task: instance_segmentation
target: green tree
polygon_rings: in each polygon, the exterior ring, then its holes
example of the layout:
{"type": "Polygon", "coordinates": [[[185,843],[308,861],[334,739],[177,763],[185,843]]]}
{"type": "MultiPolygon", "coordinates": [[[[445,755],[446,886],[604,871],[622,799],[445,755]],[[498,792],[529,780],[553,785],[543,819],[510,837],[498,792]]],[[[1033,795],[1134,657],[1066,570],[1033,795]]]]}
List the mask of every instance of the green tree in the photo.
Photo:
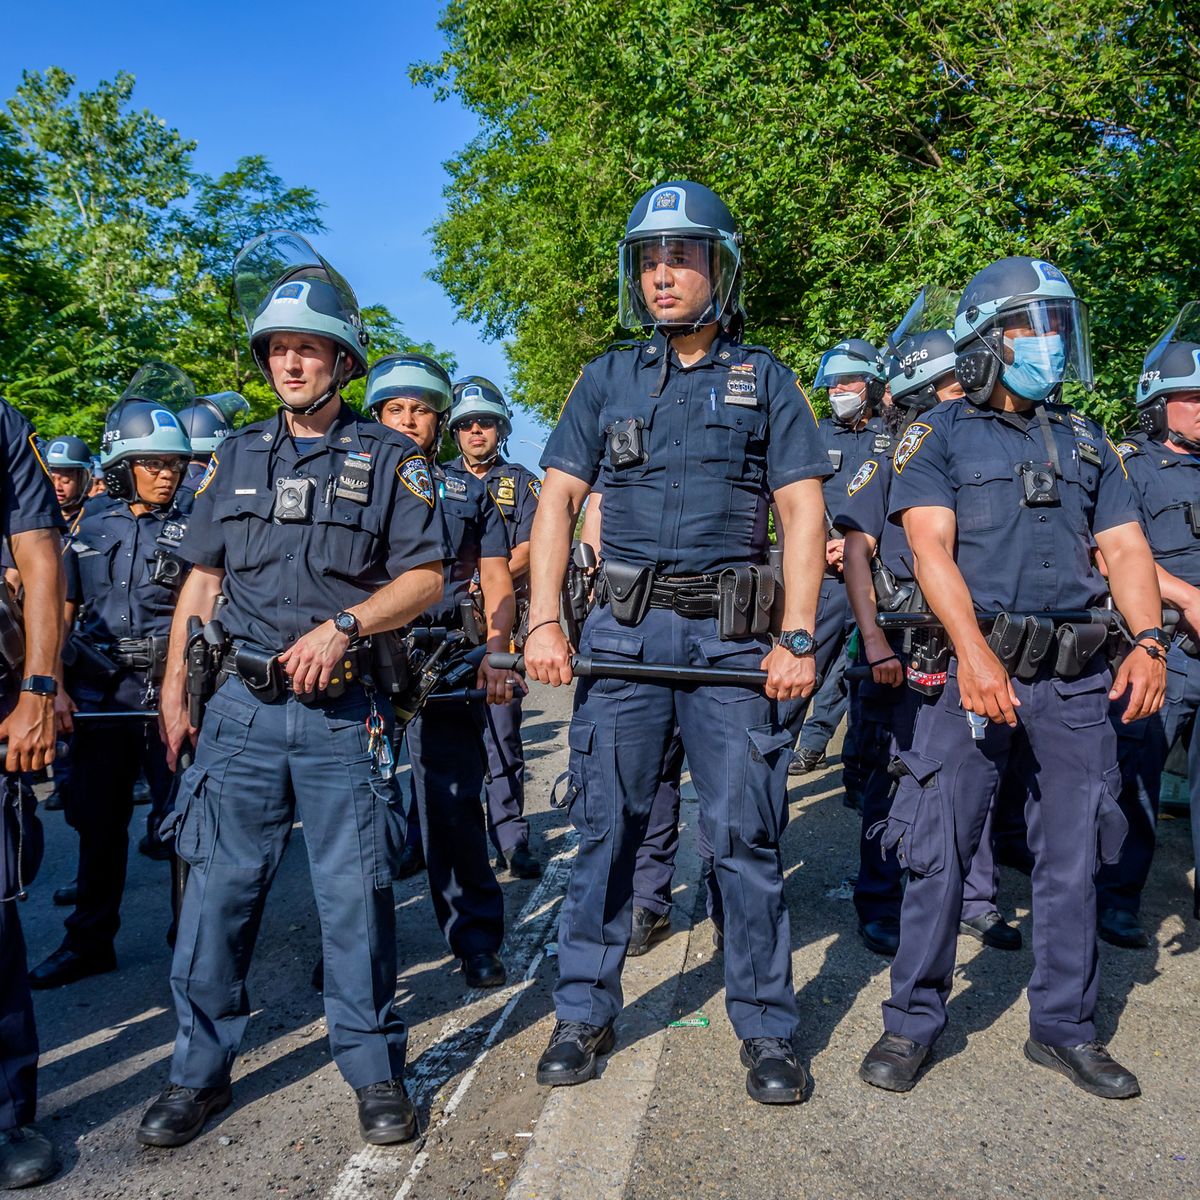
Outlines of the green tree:
{"type": "Polygon", "coordinates": [[[821,351],[850,333],[882,340],[922,283],[957,287],[994,257],[1011,253],[1041,254],[1062,265],[1091,305],[1099,387],[1083,404],[1111,421],[1120,419],[1144,349],[1182,301],[1200,293],[1200,230],[1188,215],[1200,180],[1196,33],[1172,3],[1099,0],[1049,5],[1040,0],[932,0],[905,11],[883,0],[756,5],[728,0],[580,0],[451,0],[442,19],[448,49],[439,61],[413,67],[413,79],[459,99],[481,118],[480,134],[448,163],[447,212],[435,228],[436,277],[464,315],[495,337],[508,338],[517,398],[553,416],[581,363],[623,332],[615,328],[615,246],[636,196],[658,181],[689,176],[712,187],[728,201],[745,231],[750,332],[810,379],[821,351]]]}

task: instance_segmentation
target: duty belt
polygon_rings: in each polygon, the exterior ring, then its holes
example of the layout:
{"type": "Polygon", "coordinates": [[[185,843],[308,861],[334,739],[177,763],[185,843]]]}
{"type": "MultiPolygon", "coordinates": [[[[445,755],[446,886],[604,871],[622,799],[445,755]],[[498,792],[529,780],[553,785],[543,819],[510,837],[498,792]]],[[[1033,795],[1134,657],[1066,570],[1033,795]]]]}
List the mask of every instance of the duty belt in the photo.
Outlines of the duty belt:
{"type": "Polygon", "coordinates": [[[681,616],[695,618],[715,616],[719,611],[718,588],[718,576],[710,574],[679,576],[654,576],[650,592],[649,606],[653,608],[671,609],[681,616]]]}
{"type": "MultiPolygon", "coordinates": [[[[244,641],[234,641],[221,660],[221,678],[238,677],[249,690],[265,702],[276,702],[292,689],[292,681],[280,664],[278,655],[268,653],[244,641]]],[[[336,698],[344,693],[348,685],[359,681],[370,672],[371,660],[369,649],[366,645],[359,644],[349,647],[333,670],[328,686],[319,693],[326,698],[336,698]]]]}
{"type": "Polygon", "coordinates": [[[160,674],[166,662],[169,639],[166,635],[143,638],[119,639],[106,651],[115,663],[122,666],[156,675],[160,674]]]}

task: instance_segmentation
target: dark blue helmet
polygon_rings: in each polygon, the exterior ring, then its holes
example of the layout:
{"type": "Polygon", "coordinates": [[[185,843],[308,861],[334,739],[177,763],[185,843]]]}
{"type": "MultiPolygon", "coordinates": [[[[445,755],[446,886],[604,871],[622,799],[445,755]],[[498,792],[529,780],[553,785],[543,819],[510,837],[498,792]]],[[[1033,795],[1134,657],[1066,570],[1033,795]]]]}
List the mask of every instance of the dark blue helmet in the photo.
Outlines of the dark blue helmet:
{"type": "Polygon", "coordinates": [[[914,334],[900,342],[889,361],[889,380],[892,400],[898,406],[922,412],[938,404],[936,384],[955,372],[956,355],[953,337],[949,330],[932,330],[914,334]]]}
{"type": "Polygon", "coordinates": [[[52,471],[63,471],[75,469],[86,471],[90,474],[92,466],[92,458],[90,449],[82,439],[69,435],[52,439],[46,446],[43,455],[46,467],[52,471]]]}
{"type": "Polygon", "coordinates": [[[1145,356],[1135,398],[1140,426],[1151,438],[1164,442],[1170,433],[1168,421],[1167,404],[1171,394],[1184,391],[1200,391],[1200,302],[1191,301],[1182,308],[1172,323],[1145,356]]]}
{"type": "Polygon", "coordinates": [[[137,494],[132,472],[132,460],[142,457],[177,457],[184,463],[191,453],[189,441],[176,415],[160,405],[145,400],[127,400],[118,404],[109,414],[102,439],[100,461],[104,473],[107,493],[115,499],[131,501],[137,494]]]}

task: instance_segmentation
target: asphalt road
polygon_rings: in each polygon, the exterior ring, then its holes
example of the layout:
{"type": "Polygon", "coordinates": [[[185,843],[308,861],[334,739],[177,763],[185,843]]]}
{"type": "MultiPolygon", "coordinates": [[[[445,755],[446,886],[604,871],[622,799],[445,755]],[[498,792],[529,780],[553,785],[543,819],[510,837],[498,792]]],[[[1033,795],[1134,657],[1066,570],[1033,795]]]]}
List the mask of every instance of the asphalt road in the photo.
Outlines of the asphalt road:
{"type": "MultiPolygon", "coordinates": [[[[575,842],[563,815],[548,807],[549,786],[564,767],[568,695],[536,689],[525,711],[534,848],[548,865],[541,882],[501,878],[510,930],[504,951],[511,983],[498,993],[467,992],[436,930],[423,875],[395,887],[400,943],[399,1003],[410,1026],[409,1081],[421,1115],[423,1136],[408,1147],[367,1149],[358,1138],[353,1097],[328,1057],[320,995],[309,984],[319,938],[300,829],[296,830],[268,903],[249,984],[254,1013],[234,1076],[234,1105],[191,1145],[173,1152],[140,1148],[132,1135],[140,1114],[164,1084],[175,1026],[168,988],[168,869],[132,851],[116,972],[35,996],[43,1049],[40,1124],[63,1153],[63,1172],[34,1194],[67,1197],[317,1196],[346,1200],[427,1197],[629,1198],[806,1197],[1183,1197],[1200,1195],[1200,1125],[1193,1091],[1200,1074],[1200,923],[1191,920],[1187,821],[1163,819],[1160,850],[1145,903],[1157,946],[1141,953],[1102,947],[1101,1033],[1142,1080],[1143,1097],[1124,1103],[1096,1101],[1022,1058],[1030,951],[1003,954],[963,938],[950,1026],[920,1087],[904,1098],[869,1089],[856,1079],[857,1064],[878,1033],[887,965],[859,944],[846,881],[855,869],[857,817],[842,805],[836,763],[792,788],[792,822],[783,840],[802,1026],[798,1044],[816,1080],[812,1097],[801,1107],[768,1110],[749,1101],[723,1004],[721,962],[696,895],[695,804],[685,803],[673,935],[626,969],[627,1008],[618,1026],[618,1047],[592,1085],[548,1093],[533,1082],[533,1067],[550,1031],[556,918],[575,842]]],[[[73,874],[74,836],[58,813],[46,813],[48,858],[22,914],[33,963],[59,945],[63,910],[52,907],[49,893],[73,874]]],[[[1028,880],[1005,870],[1000,902],[1030,940],[1028,880]]]]}

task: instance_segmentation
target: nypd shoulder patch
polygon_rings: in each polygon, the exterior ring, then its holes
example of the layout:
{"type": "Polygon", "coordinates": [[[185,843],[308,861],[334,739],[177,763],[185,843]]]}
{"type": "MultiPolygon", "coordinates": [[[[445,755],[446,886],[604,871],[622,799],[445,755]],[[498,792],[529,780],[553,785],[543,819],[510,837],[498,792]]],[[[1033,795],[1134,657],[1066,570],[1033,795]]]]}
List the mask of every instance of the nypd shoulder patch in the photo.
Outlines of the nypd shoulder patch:
{"type": "Polygon", "coordinates": [[[421,455],[413,455],[398,465],[396,471],[398,478],[412,494],[430,506],[434,507],[434,491],[428,461],[421,455]]]}
{"type": "Polygon", "coordinates": [[[542,480],[535,478],[530,478],[528,486],[530,490],[536,499],[540,499],[542,484],[542,480]]]}
{"type": "Polygon", "coordinates": [[[932,427],[923,423],[915,422],[909,425],[897,447],[894,458],[894,467],[896,472],[900,473],[908,462],[915,454],[926,436],[932,431],[932,427]]]}
{"type": "Polygon", "coordinates": [[[860,467],[850,482],[847,488],[847,496],[853,496],[873,478],[878,465],[875,459],[867,459],[860,467]]]}
{"type": "Polygon", "coordinates": [[[203,493],[215,476],[219,465],[217,456],[214,452],[210,458],[203,475],[196,489],[195,495],[203,493]]]}
{"type": "Polygon", "coordinates": [[[1115,447],[1117,453],[1123,461],[1128,459],[1128,458],[1141,452],[1141,448],[1137,443],[1130,441],[1120,441],[1115,447]]]}

